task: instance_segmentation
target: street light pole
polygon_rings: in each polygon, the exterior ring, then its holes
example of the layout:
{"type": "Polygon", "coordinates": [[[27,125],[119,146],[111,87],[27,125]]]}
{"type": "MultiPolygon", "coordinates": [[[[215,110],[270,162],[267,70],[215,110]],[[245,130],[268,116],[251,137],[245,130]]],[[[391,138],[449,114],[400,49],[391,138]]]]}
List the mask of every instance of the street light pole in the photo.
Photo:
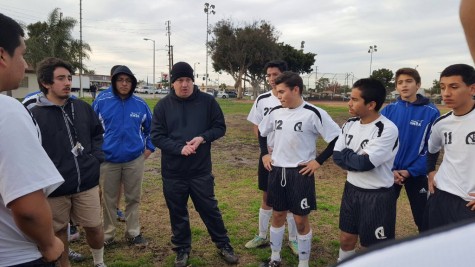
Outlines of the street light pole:
{"type": "Polygon", "coordinates": [[[155,81],[155,40],[147,38],[144,38],[144,40],[148,41],[152,41],[153,43],[153,84],[154,88],[156,86],[155,81]]]}
{"type": "Polygon", "coordinates": [[[372,56],[374,52],[377,52],[377,45],[372,45],[374,46],[369,46],[368,54],[369,52],[371,56],[370,57],[370,69],[369,76],[371,76],[372,60],[372,56]]]}
{"type": "Polygon", "coordinates": [[[206,22],[206,43],[205,48],[206,46],[206,68],[205,85],[207,89],[208,81],[208,51],[209,53],[208,44],[208,35],[210,34],[209,25],[209,13],[213,14],[217,13],[213,10],[215,9],[215,5],[207,3],[205,3],[204,11],[206,14],[207,21],[206,22]]]}

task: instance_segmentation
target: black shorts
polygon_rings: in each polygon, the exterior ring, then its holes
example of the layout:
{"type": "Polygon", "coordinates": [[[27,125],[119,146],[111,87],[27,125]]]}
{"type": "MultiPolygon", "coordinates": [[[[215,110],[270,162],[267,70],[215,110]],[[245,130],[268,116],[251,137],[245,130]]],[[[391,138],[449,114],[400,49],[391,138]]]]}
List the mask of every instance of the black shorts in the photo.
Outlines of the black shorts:
{"type": "Polygon", "coordinates": [[[268,181],[269,171],[266,169],[265,168],[263,164],[262,157],[263,156],[262,153],[259,157],[258,172],[258,186],[259,190],[266,192],[267,192],[268,185],[268,181]]]}
{"type": "Polygon", "coordinates": [[[315,181],[314,175],[306,176],[299,173],[300,168],[282,168],[273,166],[272,170],[269,175],[268,191],[267,204],[277,211],[290,211],[296,215],[304,216],[309,214],[311,210],[316,210],[316,204],[315,181]]]}
{"type": "Polygon", "coordinates": [[[56,265],[56,263],[54,262],[49,262],[49,263],[42,261],[44,260],[40,258],[40,259],[35,260],[28,262],[16,265],[10,266],[11,267],[55,267],[56,265]]]}
{"type": "Polygon", "coordinates": [[[468,202],[458,196],[442,190],[436,188],[434,194],[431,194],[427,202],[426,210],[427,214],[428,225],[428,229],[432,229],[447,225],[465,220],[471,218],[475,218],[475,211],[472,211],[471,208],[466,206],[468,202]]]}
{"type": "Polygon", "coordinates": [[[396,207],[396,200],[394,188],[367,189],[359,188],[346,181],[341,203],[340,212],[339,228],[343,231],[355,235],[359,235],[361,245],[365,247],[390,239],[394,239],[395,235],[396,207]]]}

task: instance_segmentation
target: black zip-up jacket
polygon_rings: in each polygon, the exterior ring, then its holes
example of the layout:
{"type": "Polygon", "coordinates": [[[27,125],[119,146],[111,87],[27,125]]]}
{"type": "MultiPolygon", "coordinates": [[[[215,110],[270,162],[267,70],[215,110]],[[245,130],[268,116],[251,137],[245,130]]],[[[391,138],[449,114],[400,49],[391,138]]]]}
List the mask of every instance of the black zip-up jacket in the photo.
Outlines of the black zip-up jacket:
{"type": "Polygon", "coordinates": [[[162,177],[166,179],[189,179],[208,175],[212,172],[211,155],[211,142],[225,135],[226,128],[224,116],[220,107],[213,96],[202,92],[194,85],[194,90],[191,96],[185,99],[177,97],[173,89],[165,98],[158,102],[154,109],[152,120],[151,139],[153,144],[161,150],[162,177]],[[181,151],[187,142],[198,136],[204,137],[205,142],[200,144],[195,154],[188,156],[181,155],[181,151]]]}
{"type": "Polygon", "coordinates": [[[101,149],[103,141],[103,128],[97,116],[89,104],[81,100],[69,98],[64,106],[59,106],[50,102],[47,98],[43,96],[38,99],[37,105],[31,109],[31,111],[41,131],[42,139],[42,144],[49,157],[53,162],[65,181],[65,182],[52,193],[48,196],[53,197],[68,195],[88,190],[98,185],[99,181],[99,177],[100,163],[104,161],[104,155],[101,149]],[[76,157],[71,150],[76,144],[78,140],[84,149],[81,154],[76,157]]]}

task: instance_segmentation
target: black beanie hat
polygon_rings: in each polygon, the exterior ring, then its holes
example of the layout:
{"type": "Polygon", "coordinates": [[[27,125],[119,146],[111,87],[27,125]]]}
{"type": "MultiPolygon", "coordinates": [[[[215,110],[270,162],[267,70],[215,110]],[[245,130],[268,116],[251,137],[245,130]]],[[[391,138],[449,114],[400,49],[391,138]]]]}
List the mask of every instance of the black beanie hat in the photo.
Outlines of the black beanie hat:
{"type": "Polygon", "coordinates": [[[178,78],[185,77],[191,78],[193,81],[194,83],[194,73],[193,69],[188,63],[184,62],[179,62],[175,64],[174,64],[171,71],[171,83],[174,83],[178,78]]]}

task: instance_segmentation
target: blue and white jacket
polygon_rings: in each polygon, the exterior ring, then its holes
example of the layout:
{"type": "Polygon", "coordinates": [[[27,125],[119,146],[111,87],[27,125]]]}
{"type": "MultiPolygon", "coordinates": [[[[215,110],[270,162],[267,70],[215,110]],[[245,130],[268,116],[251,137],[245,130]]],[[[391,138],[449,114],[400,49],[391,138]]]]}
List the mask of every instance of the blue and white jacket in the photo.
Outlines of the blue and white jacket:
{"type": "MultiPolygon", "coordinates": [[[[105,161],[115,163],[123,163],[131,161],[137,158],[144,153],[145,148],[153,152],[155,148],[150,139],[150,134],[152,115],[150,109],[144,100],[134,95],[135,82],[128,97],[123,100],[117,93],[116,88],[112,87],[112,92],[103,94],[93,102],[93,108],[99,117],[104,129],[104,142],[102,147],[105,154],[105,161]]],[[[113,75],[113,81],[117,74],[121,74],[121,70],[119,67],[113,75]]],[[[122,73],[129,73],[126,72],[122,69],[122,73]]]]}
{"type": "Polygon", "coordinates": [[[403,100],[399,97],[396,102],[390,104],[383,108],[381,114],[388,118],[398,127],[399,133],[399,149],[394,162],[393,170],[407,170],[413,177],[426,175],[426,161],[427,143],[433,122],[440,116],[440,113],[434,104],[430,103],[428,98],[418,94],[415,102],[411,103],[403,100]]]}

